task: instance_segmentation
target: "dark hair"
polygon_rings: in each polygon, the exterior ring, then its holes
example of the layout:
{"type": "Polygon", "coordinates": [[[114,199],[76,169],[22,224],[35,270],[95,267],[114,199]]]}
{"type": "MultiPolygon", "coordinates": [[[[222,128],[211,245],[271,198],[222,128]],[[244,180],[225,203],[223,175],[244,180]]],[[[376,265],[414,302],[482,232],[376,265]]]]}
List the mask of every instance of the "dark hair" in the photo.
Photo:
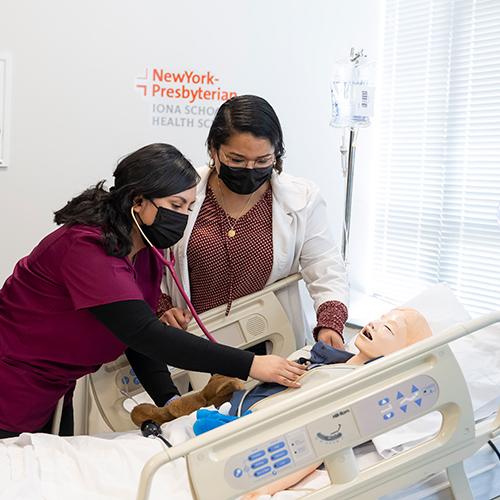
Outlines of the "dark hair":
{"type": "Polygon", "coordinates": [[[107,191],[103,186],[105,181],[100,182],[73,199],[55,213],[54,221],[58,224],[76,225],[81,224],[101,227],[103,231],[103,243],[108,255],[123,257],[130,253],[132,246],[131,234],[132,222],[130,210],[138,196],[142,196],[147,199],[161,198],[187,190],[197,184],[199,177],[192,165],[176,148],[170,145],[158,143],[146,146],[123,158],[118,164],[113,174],[115,179],[114,186],[107,191]]]}
{"type": "Polygon", "coordinates": [[[217,113],[211,126],[206,143],[209,151],[213,148],[217,150],[235,133],[248,132],[256,137],[268,139],[274,148],[274,152],[276,159],[275,169],[281,174],[283,159],[285,151],[281,126],[278,118],[272,106],[263,98],[252,95],[235,96],[222,104],[217,113]]]}

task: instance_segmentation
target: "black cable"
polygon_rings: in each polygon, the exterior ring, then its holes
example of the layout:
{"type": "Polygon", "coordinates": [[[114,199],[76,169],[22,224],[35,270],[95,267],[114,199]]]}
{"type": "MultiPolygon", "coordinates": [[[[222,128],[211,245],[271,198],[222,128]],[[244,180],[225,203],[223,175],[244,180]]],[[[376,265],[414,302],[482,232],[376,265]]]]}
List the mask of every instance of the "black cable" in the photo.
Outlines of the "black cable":
{"type": "Polygon", "coordinates": [[[493,442],[492,440],[488,440],[488,443],[491,447],[499,460],[500,460],[500,452],[496,446],[493,442]]]}

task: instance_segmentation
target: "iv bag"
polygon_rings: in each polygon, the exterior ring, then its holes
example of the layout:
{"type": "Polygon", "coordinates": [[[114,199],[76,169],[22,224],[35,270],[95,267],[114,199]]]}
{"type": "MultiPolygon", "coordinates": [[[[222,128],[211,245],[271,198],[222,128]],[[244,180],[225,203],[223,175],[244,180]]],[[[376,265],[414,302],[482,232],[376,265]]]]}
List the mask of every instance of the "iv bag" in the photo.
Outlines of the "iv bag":
{"type": "Polygon", "coordinates": [[[354,62],[350,60],[339,62],[335,65],[331,81],[331,91],[332,117],[330,125],[334,127],[365,127],[370,125],[370,117],[373,116],[374,93],[373,80],[373,65],[368,63],[363,59],[359,59],[354,62]]]}

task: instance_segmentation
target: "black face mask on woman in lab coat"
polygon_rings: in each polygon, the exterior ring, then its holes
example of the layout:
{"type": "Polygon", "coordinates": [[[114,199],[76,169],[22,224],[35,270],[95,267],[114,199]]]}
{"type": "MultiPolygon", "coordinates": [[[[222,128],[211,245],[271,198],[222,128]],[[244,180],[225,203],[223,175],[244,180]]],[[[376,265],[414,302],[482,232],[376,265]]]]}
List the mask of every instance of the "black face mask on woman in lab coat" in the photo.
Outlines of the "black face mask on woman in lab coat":
{"type": "Polygon", "coordinates": [[[230,167],[221,162],[220,165],[219,177],[229,189],[235,193],[244,195],[253,193],[268,180],[271,178],[273,167],[272,165],[264,168],[244,168],[230,167]]]}

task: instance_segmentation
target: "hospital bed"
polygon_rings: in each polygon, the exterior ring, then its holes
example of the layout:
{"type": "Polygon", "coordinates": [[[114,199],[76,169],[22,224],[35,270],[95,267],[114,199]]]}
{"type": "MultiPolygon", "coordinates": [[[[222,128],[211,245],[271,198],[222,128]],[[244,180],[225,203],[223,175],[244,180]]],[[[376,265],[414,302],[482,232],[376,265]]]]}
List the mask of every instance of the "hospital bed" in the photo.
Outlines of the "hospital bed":
{"type": "MultiPolygon", "coordinates": [[[[192,426],[195,416],[183,417],[163,426],[164,435],[175,445],[169,452],[159,454],[144,468],[149,459],[163,449],[161,441],[143,438],[136,429],[129,432],[69,438],[40,434],[27,435],[0,446],[0,498],[26,500],[26,491],[1,496],[5,488],[24,487],[40,494],[32,498],[55,498],[131,500],[136,497],[140,473],[143,468],[140,498],[147,497],[148,486],[153,478],[150,499],[232,498],[245,489],[254,489],[265,481],[267,473],[249,481],[242,487],[234,484],[241,468],[230,461],[266,450],[279,440],[290,450],[291,444],[303,458],[284,465],[283,472],[326,457],[327,469],[315,472],[297,486],[276,495],[276,500],[295,498],[302,494],[296,488],[325,488],[309,498],[374,498],[384,495],[383,500],[450,500],[447,472],[433,473],[448,470],[457,498],[471,498],[460,464],[463,459],[474,497],[480,500],[492,498],[500,493],[500,463],[487,445],[474,454],[488,436],[498,435],[498,422],[476,425],[471,414],[470,401],[462,374],[466,375],[474,408],[478,407],[473,388],[484,389],[483,378],[490,378],[486,396],[479,404],[500,397],[500,361],[497,348],[500,329],[494,326],[449,344],[453,338],[489,322],[469,323],[467,315],[449,303],[454,294],[441,291],[436,295],[425,293],[426,301],[406,304],[419,310],[427,317],[434,332],[439,333],[458,321],[465,324],[383,360],[376,361],[343,379],[331,382],[294,395],[287,402],[262,411],[193,439],[192,426]],[[413,403],[414,412],[396,420],[381,420],[375,429],[363,427],[357,420],[372,420],[377,411],[369,412],[366,406],[371,400],[379,410],[378,403],[399,386],[419,377],[432,377],[438,390],[436,399],[427,399],[421,407],[413,403]],[[385,435],[359,445],[373,435],[408,419],[412,425],[432,416],[437,408],[445,414],[442,431],[428,442],[385,459],[376,441],[385,435]],[[342,424],[345,431],[340,438],[332,424],[336,414],[342,424]],[[474,339],[474,347],[464,344],[458,352],[457,344],[474,339]],[[484,364],[499,373],[494,377],[490,370],[484,371],[484,364]],[[328,470],[332,470],[334,485],[329,484],[328,470]],[[471,386],[471,377],[480,382],[476,387],[471,386]],[[312,455],[304,455],[306,444],[312,455]],[[318,432],[328,439],[319,439],[318,432]]],[[[228,326],[231,320],[242,346],[264,341],[284,354],[295,349],[294,336],[285,317],[276,325],[265,316],[274,314],[261,308],[263,302],[275,301],[265,293],[252,298],[261,301],[250,315],[244,306],[237,317],[224,318],[222,311],[205,314],[213,317],[210,328],[228,326]],[[262,326],[259,331],[254,325],[258,320],[262,326]]],[[[102,374],[103,384],[112,386],[108,399],[99,397],[111,422],[131,429],[130,417],[122,405],[132,401],[119,391],[116,381],[123,366],[112,365],[115,369],[102,374]]],[[[296,277],[277,286],[272,293],[279,296],[280,286],[297,286],[296,277]]],[[[408,385],[402,392],[407,397],[419,399],[408,385]]],[[[133,388],[135,399],[140,396],[140,388],[133,388]]],[[[252,311],[255,304],[251,298],[246,303],[252,311]]],[[[84,401],[82,407],[96,408],[84,401]]],[[[82,394],[92,397],[89,390],[82,394]]]]}
{"type": "MultiPolygon", "coordinates": [[[[278,292],[288,286],[296,286],[301,278],[300,274],[295,274],[268,286],[262,290],[234,301],[229,316],[225,316],[225,305],[215,308],[200,315],[205,325],[218,342],[245,349],[261,343],[265,343],[267,353],[280,355],[286,357],[297,349],[295,337],[285,312],[277,296],[278,292]]],[[[83,388],[82,395],[83,403],[79,405],[80,410],[76,420],[83,423],[83,432],[91,434],[113,431],[127,431],[135,428],[128,411],[133,404],[133,398],[143,402],[151,402],[129,364],[127,359],[124,355],[115,361],[104,365],[95,373],[82,382],[83,388]]],[[[175,368],[170,368],[173,379],[182,394],[188,392],[189,388],[198,390],[205,386],[210,375],[197,372],[189,372],[175,368]]],[[[193,320],[186,329],[191,333],[200,336],[204,335],[193,320]]]]}
{"type": "Polygon", "coordinates": [[[192,497],[199,500],[218,500],[234,498],[317,462],[324,461],[331,483],[303,498],[311,499],[342,498],[373,499],[420,481],[445,469],[454,498],[474,499],[464,468],[464,460],[472,455],[486,443],[500,435],[500,413],[494,418],[476,425],[469,391],[461,369],[449,345],[453,341],[500,321],[500,313],[493,313],[458,325],[442,333],[382,359],[377,360],[335,380],[326,380],[321,384],[298,391],[287,399],[176,446],[165,450],[150,459],[143,469],[137,499],[147,500],[152,479],[162,466],[180,457],[186,458],[192,497]],[[390,458],[361,469],[353,449],[381,434],[436,411],[441,414],[442,422],[439,432],[427,440],[390,458]],[[279,460],[272,457],[278,453],[279,460]]]}

